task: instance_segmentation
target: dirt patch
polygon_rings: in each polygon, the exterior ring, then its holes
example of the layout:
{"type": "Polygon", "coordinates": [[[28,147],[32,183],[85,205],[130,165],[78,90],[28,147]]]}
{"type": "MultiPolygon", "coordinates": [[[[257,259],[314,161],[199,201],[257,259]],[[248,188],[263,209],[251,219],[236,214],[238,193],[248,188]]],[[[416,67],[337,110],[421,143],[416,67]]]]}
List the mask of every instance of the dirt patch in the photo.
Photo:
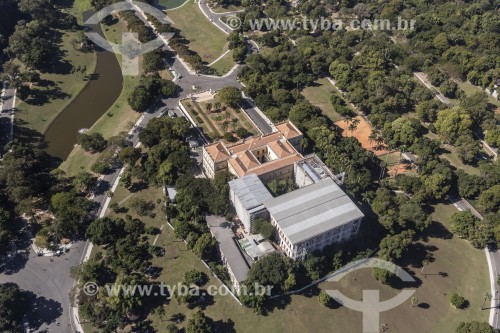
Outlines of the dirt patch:
{"type": "Polygon", "coordinates": [[[385,155],[385,154],[389,153],[388,147],[383,143],[379,144],[375,141],[371,141],[369,138],[371,132],[373,128],[371,126],[362,116],[357,116],[352,119],[358,119],[359,123],[353,131],[349,130],[349,126],[352,122],[347,122],[343,120],[335,122],[335,125],[341,128],[342,136],[347,137],[355,137],[361,144],[364,149],[371,151],[377,156],[385,155]]]}

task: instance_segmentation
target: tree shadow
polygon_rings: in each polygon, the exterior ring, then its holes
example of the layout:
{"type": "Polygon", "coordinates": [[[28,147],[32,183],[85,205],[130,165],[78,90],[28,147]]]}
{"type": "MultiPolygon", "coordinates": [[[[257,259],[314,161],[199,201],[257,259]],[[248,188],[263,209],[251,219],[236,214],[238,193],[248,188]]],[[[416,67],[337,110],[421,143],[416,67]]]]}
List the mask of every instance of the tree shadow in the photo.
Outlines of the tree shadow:
{"type": "Polygon", "coordinates": [[[452,233],[440,222],[436,221],[432,221],[431,225],[422,233],[421,238],[423,241],[428,242],[430,237],[431,238],[438,238],[447,240],[453,238],[453,233],[452,233]]]}
{"type": "Polygon", "coordinates": [[[0,262],[0,273],[7,275],[12,275],[17,273],[23,269],[29,259],[29,249],[22,253],[16,253],[13,258],[3,263],[0,262]]]}
{"type": "Polygon", "coordinates": [[[427,303],[423,302],[424,303],[420,303],[416,306],[423,309],[429,309],[430,307],[431,306],[427,303]]]}
{"type": "Polygon", "coordinates": [[[234,333],[236,333],[235,324],[233,320],[231,319],[225,320],[227,321],[222,320],[214,321],[213,323],[213,327],[215,332],[234,333]]]}
{"type": "Polygon", "coordinates": [[[425,260],[432,260],[433,256],[432,253],[438,250],[437,246],[432,245],[428,245],[420,243],[414,243],[409,246],[407,253],[409,253],[397,261],[400,266],[410,266],[418,268],[422,267],[422,262],[425,260]]]}
{"type": "Polygon", "coordinates": [[[62,307],[60,303],[51,299],[47,299],[42,296],[38,296],[34,293],[30,291],[26,291],[25,294],[27,300],[31,306],[31,312],[28,318],[31,328],[38,329],[44,324],[48,325],[54,323],[62,314],[62,307]]]}

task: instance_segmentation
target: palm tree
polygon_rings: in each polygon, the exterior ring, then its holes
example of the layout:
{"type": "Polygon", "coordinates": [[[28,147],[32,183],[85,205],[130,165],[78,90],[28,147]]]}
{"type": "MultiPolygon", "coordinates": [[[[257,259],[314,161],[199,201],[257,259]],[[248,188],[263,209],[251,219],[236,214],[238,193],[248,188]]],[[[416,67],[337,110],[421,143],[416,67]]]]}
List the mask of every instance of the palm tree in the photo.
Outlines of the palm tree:
{"type": "Polygon", "coordinates": [[[375,141],[377,144],[377,145],[376,149],[378,150],[381,144],[382,145],[384,142],[384,140],[382,136],[378,135],[377,134],[377,139],[376,137],[375,141]]]}
{"type": "Polygon", "coordinates": [[[302,138],[300,141],[300,146],[301,146],[303,150],[307,149],[309,145],[309,142],[307,138],[302,138]]]}
{"type": "Polygon", "coordinates": [[[348,114],[348,115],[345,116],[343,120],[346,124],[348,127],[349,125],[353,119],[353,117],[352,116],[348,114]]]}
{"type": "Polygon", "coordinates": [[[413,297],[412,296],[410,300],[411,304],[411,307],[413,307],[418,304],[418,298],[414,296],[413,297]]]}
{"type": "Polygon", "coordinates": [[[484,308],[484,307],[486,300],[492,301],[491,300],[493,297],[491,293],[487,292],[486,291],[483,302],[481,309],[482,311],[484,308]]]}
{"type": "Polygon", "coordinates": [[[351,136],[353,135],[353,131],[356,130],[358,125],[359,125],[360,121],[358,118],[354,118],[351,120],[351,124],[348,127],[349,131],[351,132],[351,136]]]}
{"type": "Polygon", "coordinates": [[[208,113],[209,112],[212,110],[212,103],[207,103],[205,107],[208,113]]]}
{"type": "Polygon", "coordinates": [[[377,136],[377,131],[372,129],[368,138],[370,145],[372,145],[372,142],[376,140],[377,136]]]}
{"type": "Polygon", "coordinates": [[[421,274],[423,274],[426,279],[426,275],[428,274],[423,273],[423,272],[425,268],[425,265],[426,267],[429,263],[429,260],[425,259],[422,261],[422,265],[421,274]]]}

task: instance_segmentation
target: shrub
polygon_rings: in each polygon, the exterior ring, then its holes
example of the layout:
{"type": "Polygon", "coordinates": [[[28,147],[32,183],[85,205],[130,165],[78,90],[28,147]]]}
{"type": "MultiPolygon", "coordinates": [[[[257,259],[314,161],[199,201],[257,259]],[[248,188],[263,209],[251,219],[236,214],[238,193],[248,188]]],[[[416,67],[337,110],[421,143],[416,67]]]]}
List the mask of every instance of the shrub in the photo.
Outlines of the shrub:
{"type": "Polygon", "coordinates": [[[461,296],[456,293],[454,293],[450,296],[449,300],[451,305],[458,309],[462,309],[466,307],[466,304],[467,302],[465,298],[461,296]]]}

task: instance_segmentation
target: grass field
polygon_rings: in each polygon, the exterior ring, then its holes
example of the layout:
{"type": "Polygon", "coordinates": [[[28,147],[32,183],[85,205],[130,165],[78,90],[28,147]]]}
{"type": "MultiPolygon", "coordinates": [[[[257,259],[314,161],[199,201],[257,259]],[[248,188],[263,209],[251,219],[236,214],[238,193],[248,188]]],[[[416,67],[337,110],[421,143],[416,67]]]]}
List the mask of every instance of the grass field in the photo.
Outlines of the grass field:
{"type": "Polygon", "coordinates": [[[216,59],[227,50],[226,40],[227,36],[207,19],[203,14],[196,3],[192,0],[188,0],[188,3],[180,8],[167,11],[168,17],[172,19],[175,27],[181,30],[181,34],[189,41],[188,47],[199,54],[203,61],[210,63],[216,59]]]}
{"type": "MultiPolygon", "coordinates": [[[[469,174],[477,175],[480,173],[479,169],[471,165],[465,164],[461,161],[459,157],[455,147],[450,145],[446,145],[442,144],[442,147],[445,151],[439,156],[447,160],[454,166],[458,169],[462,170],[469,174]]],[[[428,137],[435,140],[441,141],[438,135],[431,132],[429,132],[425,135],[428,137]]]]}
{"type": "Polygon", "coordinates": [[[342,118],[334,109],[331,103],[330,98],[331,95],[335,94],[341,97],[341,96],[337,89],[325,78],[321,78],[316,80],[312,86],[307,87],[303,89],[302,94],[310,103],[320,108],[324,114],[332,120],[332,122],[336,122],[342,119],[342,118]]]}
{"type": "MultiPolygon", "coordinates": [[[[458,81],[457,83],[462,90],[464,91],[467,96],[469,96],[475,93],[476,92],[485,92],[480,88],[476,86],[475,86],[468,82],[462,82],[458,81]]],[[[488,102],[494,105],[498,108],[500,108],[500,101],[492,96],[488,95],[488,102]]]]}
{"type": "Polygon", "coordinates": [[[85,52],[80,50],[76,42],[78,32],[74,31],[58,31],[61,35],[61,39],[56,47],[62,56],[57,66],[55,66],[48,72],[40,73],[41,83],[33,86],[32,89],[33,96],[27,102],[21,101],[17,104],[15,121],[17,125],[29,128],[43,134],[52,122],[64,109],[78,95],[88,82],[85,80],[85,76],[94,72],[96,64],[96,56],[95,52],[85,52]],[[85,73],[71,73],[69,64],[74,67],[81,66],[85,66],[85,73]]]}
{"type": "MultiPolygon", "coordinates": [[[[411,248],[411,256],[407,259],[409,271],[421,285],[416,290],[415,296],[419,299],[419,306],[411,307],[409,301],[391,310],[381,313],[381,323],[386,323],[392,332],[419,333],[430,333],[453,332],[460,321],[487,321],[489,311],[481,309],[484,294],[489,288],[486,259],[483,251],[474,249],[466,242],[457,238],[449,238],[448,223],[451,216],[456,210],[453,206],[440,204],[434,207],[433,219],[434,223],[424,239],[411,248]],[[456,310],[449,305],[448,296],[455,291],[471,302],[466,310],[456,310]],[[426,278],[421,273],[421,264],[423,250],[431,251],[433,259],[425,268],[426,278]]],[[[320,305],[317,299],[318,288],[299,295],[291,296],[285,308],[276,307],[266,317],[255,314],[252,310],[241,306],[229,295],[217,295],[212,298],[213,303],[204,310],[205,314],[214,320],[218,332],[288,332],[292,333],[315,332],[334,332],[357,333],[362,331],[362,313],[343,307],[326,308],[320,305]]],[[[211,277],[207,285],[221,286],[220,281],[210,275],[209,271],[191,251],[186,249],[185,243],[175,238],[160,209],[157,198],[165,199],[161,188],[149,188],[133,194],[119,186],[113,197],[112,202],[117,202],[125,208],[133,197],[156,203],[156,218],[139,217],[147,226],[164,227],[155,244],[166,247],[166,256],[153,259],[153,264],[163,269],[158,281],[173,285],[183,280],[185,271],[195,269],[206,273],[211,277]]],[[[396,296],[400,291],[381,284],[373,279],[370,270],[363,269],[352,273],[342,279],[337,284],[324,283],[319,286],[320,289],[337,289],[347,296],[359,300],[364,289],[379,289],[382,301],[396,296]]],[[[166,313],[163,319],[155,315],[148,316],[157,332],[166,332],[166,326],[171,323],[168,319],[178,313],[185,314],[188,319],[196,309],[192,310],[172,299],[165,307],[166,313]]],[[[134,211],[130,210],[126,213],[136,217],[134,211]]],[[[187,320],[177,326],[185,328],[187,320]]],[[[111,216],[116,214],[111,211],[107,211],[111,216]]],[[[154,241],[154,237],[150,236],[150,241],[154,241]]]]}
{"type": "Polygon", "coordinates": [[[210,67],[216,70],[217,74],[219,75],[223,75],[227,73],[235,64],[232,57],[232,51],[231,51],[226,54],[220,59],[216,62],[211,65],[210,67]]]}

